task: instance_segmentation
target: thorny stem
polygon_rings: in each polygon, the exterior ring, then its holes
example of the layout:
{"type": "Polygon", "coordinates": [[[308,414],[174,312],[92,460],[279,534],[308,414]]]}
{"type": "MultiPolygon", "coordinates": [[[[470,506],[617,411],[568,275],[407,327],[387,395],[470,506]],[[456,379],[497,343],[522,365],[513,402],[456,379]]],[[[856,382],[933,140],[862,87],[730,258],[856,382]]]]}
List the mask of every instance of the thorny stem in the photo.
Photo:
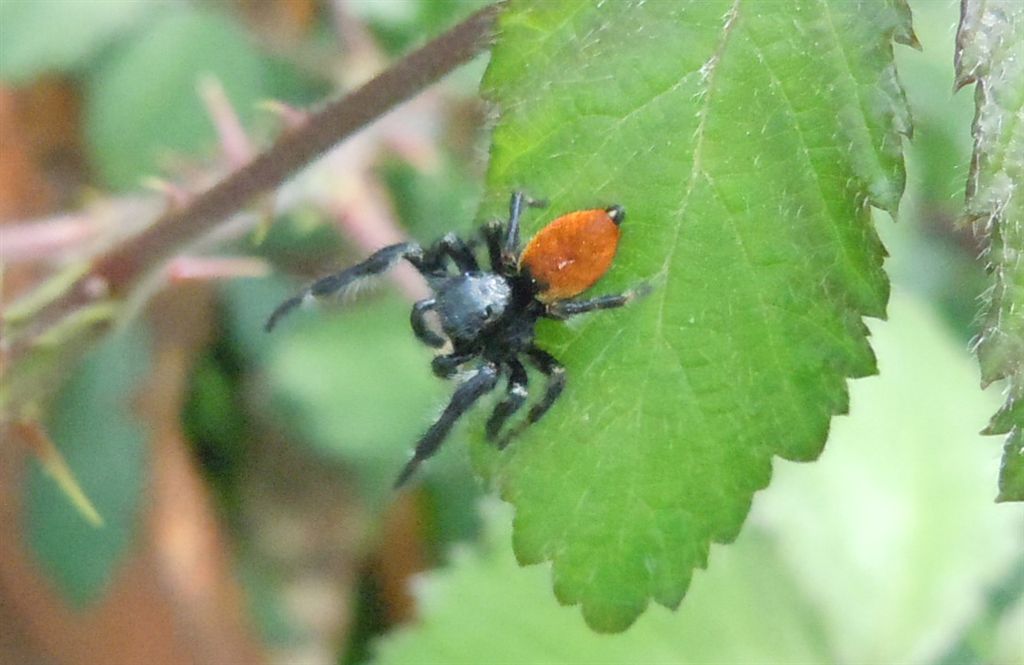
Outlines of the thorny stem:
{"type": "Polygon", "coordinates": [[[479,11],[446,33],[426,44],[350,94],[330,104],[310,117],[304,125],[283,134],[275,144],[255,157],[252,161],[198,196],[182,208],[166,213],[144,232],[100,258],[93,272],[105,278],[111,290],[116,293],[135,281],[142,272],[165,260],[208,231],[220,221],[236,212],[256,196],[282,184],[288,177],[339,142],[444,75],[469,60],[487,46],[499,5],[491,5],[479,11]]]}
{"type": "MultiPolygon", "coordinates": [[[[59,325],[90,305],[112,296],[116,299],[129,295],[147,273],[161,268],[167,261],[212,230],[223,220],[237,213],[255,197],[279,186],[290,176],[338,143],[475,56],[489,46],[493,25],[500,8],[500,3],[483,8],[447,32],[414,51],[356,90],[311,115],[299,126],[285,130],[275,143],[212,187],[177,207],[172,207],[142,232],[101,255],[56,297],[34,310],[25,334],[15,341],[0,336],[0,374],[8,376],[43,331],[59,325]]],[[[28,395],[12,396],[18,403],[31,401],[28,395]]],[[[0,404],[8,408],[12,404],[0,398],[0,404]]],[[[0,326],[5,318],[0,310],[0,326]]]]}

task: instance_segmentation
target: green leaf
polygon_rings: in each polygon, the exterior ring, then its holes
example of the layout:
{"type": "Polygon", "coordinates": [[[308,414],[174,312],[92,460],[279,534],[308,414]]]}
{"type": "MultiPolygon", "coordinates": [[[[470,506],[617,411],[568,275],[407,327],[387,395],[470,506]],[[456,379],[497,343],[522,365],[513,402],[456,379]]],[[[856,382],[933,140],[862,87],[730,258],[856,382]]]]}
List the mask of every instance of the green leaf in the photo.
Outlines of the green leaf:
{"type": "MultiPolygon", "coordinates": [[[[808,461],[820,454],[832,415],[847,409],[846,379],[875,372],[861,316],[884,316],[888,287],[881,265],[885,253],[870,223],[868,203],[894,210],[904,183],[900,143],[910,124],[892,61],[892,40],[913,42],[908,10],[901,2],[851,3],[633,2],[579,2],[512,2],[503,15],[484,89],[498,108],[483,218],[501,215],[510,190],[520,188],[551,202],[549,212],[528,214],[527,235],[563,211],[620,203],[628,210],[617,263],[595,292],[613,293],[648,279],[656,285],[653,295],[629,308],[588,317],[577,325],[551,324],[540,328],[539,343],[568,365],[569,386],[546,420],[501,455],[493,472],[504,497],[516,506],[515,552],[523,565],[552,559],[555,592],[562,603],[579,603],[590,626],[601,631],[624,630],[652,599],[670,608],[680,604],[694,568],[706,566],[710,542],[731,542],[739,531],[755,491],[769,484],[772,456],[808,461]]],[[[496,456],[483,445],[476,450],[484,467],[496,456]]]]}
{"type": "MultiPolygon", "coordinates": [[[[1018,420],[1005,440],[998,486],[999,491],[997,501],[1024,501],[1024,421],[1018,420]]],[[[1018,403],[1022,402],[1019,390],[1016,395],[1010,398],[1018,403]]]]}
{"type": "Polygon", "coordinates": [[[199,98],[196,85],[202,76],[212,75],[222,83],[229,99],[243,120],[251,118],[257,101],[265,98],[263,65],[257,52],[241,29],[225,17],[215,13],[183,8],[166,12],[147,30],[109,59],[90,82],[86,110],[86,131],[93,157],[104,179],[114,188],[136,187],[142,179],[155,173],[166,158],[175,153],[191,153],[214,144],[215,137],[213,125],[199,98]]]}
{"type": "MultiPolygon", "coordinates": [[[[990,504],[990,489],[996,463],[970,422],[992,408],[993,398],[972,388],[968,379],[976,371],[966,350],[924,305],[896,292],[891,305],[892,320],[871,325],[882,375],[851,385],[852,416],[835,420],[828,449],[817,465],[778,463],[773,486],[756,497],[751,523],[732,546],[716,548],[707,571],[698,573],[685,603],[676,615],[655,607],[623,635],[594,635],[568,609],[556,607],[547,597],[548,572],[540,567],[517,570],[502,541],[507,538],[507,512],[486,511],[485,519],[493,533],[485,546],[456,552],[448,570],[426,574],[416,586],[418,622],[382,639],[377,650],[377,665],[424,663],[796,663],[933,663],[957,641],[965,628],[985,617],[993,584],[1012,578],[1024,540],[1020,512],[990,504]]],[[[981,658],[972,662],[1016,662],[1012,659],[981,658]]],[[[991,649],[999,644],[991,638],[977,647],[991,649]]]]}
{"type": "Polygon", "coordinates": [[[30,543],[37,558],[68,601],[80,607],[99,598],[134,535],[144,480],[146,444],[145,430],[132,414],[133,403],[141,376],[148,370],[148,338],[140,328],[133,327],[109,338],[85,358],[81,365],[72,372],[49,414],[48,431],[86,494],[92,501],[105,523],[102,528],[96,528],[82,519],[53,480],[39,469],[30,476],[26,490],[25,517],[30,543]]]}
{"type": "Polygon", "coordinates": [[[985,310],[985,325],[976,347],[984,384],[1004,378],[1009,380],[1006,413],[1016,413],[1011,422],[993,422],[992,433],[1008,433],[998,495],[1000,501],[1024,501],[1024,411],[1015,405],[1024,401],[1024,220],[1024,88],[1024,5],[1014,0],[997,0],[990,2],[965,2],[958,32],[956,57],[957,87],[976,82],[976,113],[973,127],[974,151],[967,187],[965,215],[987,238],[987,260],[995,281],[985,310]]]}
{"type": "Polygon", "coordinates": [[[122,1],[86,2],[79,0],[51,0],[47,2],[34,2],[30,0],[4,0],[0,7],[0,79],[13,83],[22,83],[49,71],[66,70],[78,67],[121,33],[135,26],[148,10],[152,11],[154,3],[122,1]]]}

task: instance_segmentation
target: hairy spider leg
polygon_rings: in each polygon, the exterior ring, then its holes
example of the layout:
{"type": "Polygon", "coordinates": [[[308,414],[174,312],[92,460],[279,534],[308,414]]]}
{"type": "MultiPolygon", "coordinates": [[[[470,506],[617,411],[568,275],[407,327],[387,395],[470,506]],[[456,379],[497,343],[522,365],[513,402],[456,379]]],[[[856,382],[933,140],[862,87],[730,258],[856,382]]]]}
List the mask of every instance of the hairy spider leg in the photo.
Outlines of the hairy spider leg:
{"type": "Polygon", "coordinates": [[[267,320],[265,329],[268,333],[277,325],[278,321],[309,298],[320,298],[325,296],[339,294],[360,280],[380,274],[395,266],[402,258],[407,259],[423,272],[422,261],[423,251],[419,244],[411,242],[392,245],[382,248],[361,263],[313,282],[310,286],[301,293],[287,300],[277,307],[267,320]]]}
{"type": "Polygon", "coordinates": [[[437,265],[443,267],[443,256],[449,256],[461,273],[478,272],[480,267],[469,245],[454,233],[450,232],[438,240],[427,252],[423,262],[437,265]]]}
{"type": "Polygon", "coordinates": [[[509,370],[509,378],[507,386],[507,397],[497,404],[486,425],[486,437],[488,441],[494,441],[501,429],[511,416],[515,414],[524,404],[528,396],[528,377],[524,366],[517,360],[512,360],[505,364],[509,370]]]}
{"type": "Polygon", "coordinates": [[[491,364],[481,366],[476,373],[459,385],[441,416],[428,430],[416,445],[414,454],[397,478],[394,487],[399,488],[408,480],[422,462],[434,454],[447,436],[455,423],[480,397],[494,389],[498,379],[499,373],[497,366],[491,364]]]}
{"type": "Polygon", "coordinates": [[[556,301],[548,305],[545,315],[551,318],[563,320],[573,316],[593,311],[622,307],[648,294],[651,289],[649,284],[643,283],[621,294],[601,296],[585,300],[566,300],[556,301]]]}
{"type": "Polygon", "coordinates": [[[555,357],[535,346],[526,351],[526,356],[536,368],[549,378],[543,398],[529,410],[526,418],[513,429],[508,431],[497,441],[497,448],[503,449],[515,438],[521,434],[526,428],[540,420],[556,401],[563,391],[566,383],[566,372],[564,367],[555,357]]]}
{"type": "Polygon", "coordinates": [[[431,298],[418,301],[413,306],[410,316],[410,323],[415,336],[426,345],[435,348],[439,348],[445,345],[445,339],[430,329],[425,318],[426,312],[433,310],[436,304],[435,299],[431,298]]]}
{"type": "Polygon", "coordinates": [[[442,276],[446,273],[445,257],[450,258],[462,272],[473,272],[479,270],[479,266],[469,246],[454,234],[448,233],[426,251],[416,242],[400,243],[384,247],[373,254],[361,263],[313,282],[306,290],[282,303],[270,316],[265,326],[265,331],[270,332],[283,317],[300,305],[308,298],[320,298],[341,293],[361,280],[387,272],[403,259],[407,259],[423,276],[442,276]]]}

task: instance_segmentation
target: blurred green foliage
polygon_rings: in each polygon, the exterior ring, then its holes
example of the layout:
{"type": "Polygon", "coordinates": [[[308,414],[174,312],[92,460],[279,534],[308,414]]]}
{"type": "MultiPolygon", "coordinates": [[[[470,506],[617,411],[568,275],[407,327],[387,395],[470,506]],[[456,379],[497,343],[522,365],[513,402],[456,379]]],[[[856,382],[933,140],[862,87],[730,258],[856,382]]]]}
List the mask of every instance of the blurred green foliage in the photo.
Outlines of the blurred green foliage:
{"type": "Polygon", "coordinates": [[[377,645],[375,662],[387,665],[422,663],[551,663],[626,664],[743,663],[829,663],[829,652],[822,628],[807,600],[797,593],[790,574],[765,534],[749,529],[729,548],[716,548],[709,571],[695,581],[694,588],[678,612],[659,608],[653,609],[624,635],[597,635],[587,628],[571,609],[555,606],[549,599],[547,570],[537,566],[521,571],[508,548],[510,510],[496,504],[485,505],[486,539],[473,549],[453,553],[450,570],[433,573],[415,587],[422,618],[416,626],[401,629],[377,645]]]}
{"type": "Polygon", "coordinates": [[[305,327],[291,321],[286,325],[294,327],[268,357],[264,373],[285,427],[329,454],[338,454],[359,465],[370,485],[388,488],[388,479],[407,457],[409,448],[443,394],[441,382],[426,371],[432,354],[407,333],[408,304],[399,299],[390,298],[367,303],[354,311],[325,316],[305,327]]]}
{"type": "Polygon", "coordinates": [[[258,102],[270,96],[260,55],[241,28],[224,16],[204,11],[172,11],[157,17],[149,28],[115,49],[91,75],[87,109],[87,136],[99,170],[106,182],[115,188],[135,188],[143,177],[155,173],[168,155],[194,153],[213,144],[215,132],[208,113],[199,97],[197,86],[202,77],[214,77],[224,86],[227,96],[244,120],[251,120],[258,102]]]}
{"type": "Polygon", "coordinates": [[[160,0],[148,2],[83,2],[72,0],[44,2],[6,0],[0,4],[0,77],[4,82],[23,83],[53,71],[81,71],[87,68],[106,47],[144,21],[147,13],[163,4],[160,0]]]}
{"type": "Polygon", "coordinates": [[[406,0],[353,0],[347,4],[350,11],[367,24],[380,44],[392,55],[399,55],[445,30],[474,11],[490,3],[486,0],[424,0],[411,2],[406,0]]]}
{"type": "Polygon", "coordinates": [[[47,425],[51,438],[75,473],[82,488],[104,520],[102,528],[89,524],[74,510],[56,484],[35,466],[26,487],[24,521],[34,554],[68,601],[80,607],[99,599],[135,537],[145,482],[148,433],[134,413],[137,392],[149,368],[148,338],[143,327],[135,325],[108,338],[68,374],[68,379],[49,412],[47,425]]]}
{"type": "Polygon", "coordinates": [[[279,55],[266,52],[236,19],[211,5],[162,2],[88,1],[26,2],[11,0],[0,5],[0,79],[19,84],[50,72],[73,74],[82,81],[85,91],[86,136],[91,160],[104,184],[116,190],[137,188],[147,177],[176,173],[176,159],[214,154],[216,134],[210,118],[197,89],[206,76],[218,80],[246,128],[257,127],[257,102],[279,98],[296,105],[308,104],[328,93],[329,87],[279,55]]]}

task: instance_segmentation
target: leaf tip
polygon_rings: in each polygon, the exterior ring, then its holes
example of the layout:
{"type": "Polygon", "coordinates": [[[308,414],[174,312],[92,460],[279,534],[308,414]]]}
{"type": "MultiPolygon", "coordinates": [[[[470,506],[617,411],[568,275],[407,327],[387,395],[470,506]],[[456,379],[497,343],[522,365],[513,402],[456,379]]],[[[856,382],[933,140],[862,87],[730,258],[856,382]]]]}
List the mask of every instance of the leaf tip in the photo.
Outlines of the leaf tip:
{"type": "Polygon", "coordinates": [[[632,603],[619,604],[607,603],[584,602],[581,607],[584,620],[588,627],[599,634],[613,634],[625,632],[646,609],[646,603],[642,603],[639,607],[632,603]]]}

